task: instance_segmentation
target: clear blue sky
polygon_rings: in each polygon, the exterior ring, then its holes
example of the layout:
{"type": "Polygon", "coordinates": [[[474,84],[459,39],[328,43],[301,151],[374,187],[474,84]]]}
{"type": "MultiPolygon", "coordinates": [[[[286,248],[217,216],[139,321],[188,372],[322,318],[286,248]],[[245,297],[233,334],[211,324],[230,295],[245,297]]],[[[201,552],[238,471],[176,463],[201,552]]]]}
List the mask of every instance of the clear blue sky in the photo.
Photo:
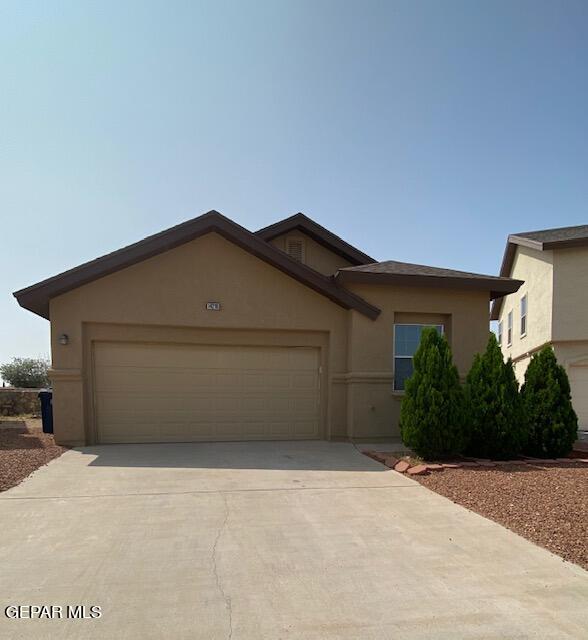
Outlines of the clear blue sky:
{"type": "Polygon", "coordinates": [[[355,1],[147,2],[94,2],[1,2],[0,7],[0,195],[2,276],[0,280],[0,360],[49,353],[47,322],[18,307],[10,292],[214,208],[253,230],[301,210],[373,256],[497,274],[508,232],[588,223],[588,3],[572,1],[355,1]]]}

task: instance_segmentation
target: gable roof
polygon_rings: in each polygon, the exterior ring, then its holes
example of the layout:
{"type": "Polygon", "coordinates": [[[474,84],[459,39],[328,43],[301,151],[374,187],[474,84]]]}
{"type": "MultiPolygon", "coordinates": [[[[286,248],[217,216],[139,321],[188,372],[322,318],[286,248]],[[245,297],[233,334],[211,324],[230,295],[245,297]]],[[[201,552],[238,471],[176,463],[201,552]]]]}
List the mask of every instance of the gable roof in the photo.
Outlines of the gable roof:
{"type": "Polygon", "coordinates": [[[215,232],[236,245],[276,268],[346,309],[355,309],[373,320],[379,315],[380,310],[353,293],[337,285],[332,278],[325,276],[298,262],[260,237],[213,210],[198,217],[148,237],[140,241],[91,261],[18,291],[13,294],[21,306],[49,320],[49,299],[179,246],[209,232],[215,232]]]}
{"type": "MultiPolygon", "coordinates": [[[[501,277],[509,277],[514,261],[517,246],[523,246],[540,251],[571,248],[582,246],[588,246],[588,225],[580,225],[576,226],[564,227],[510,234],[507,240],[500,271],[501,277]]],[[[498,320],[503,300],[498,300],[492,305],[491,320],[498,320]]]]}
{"type": "Polygon", "coordinates": [[[256,235],[267,241],[269,241],[283,234],[296,230],[300,230],[317,242],[345,259],[355,265],[357,265],[376,262],[376,260],[345,241],[324,227],[320,225],[302,213],[297,213],[285,219],[256,231],[256,235]]]}
{"type": "Polygon", "coordinates": [[[416,264],[394,261],[382,262],[340,269],[335,278],[344,282],[382,283],[437,287],[468,289],[481,289],[490,291],[490,300],[517,291],[524,281],[500,277],[416,264]]]}

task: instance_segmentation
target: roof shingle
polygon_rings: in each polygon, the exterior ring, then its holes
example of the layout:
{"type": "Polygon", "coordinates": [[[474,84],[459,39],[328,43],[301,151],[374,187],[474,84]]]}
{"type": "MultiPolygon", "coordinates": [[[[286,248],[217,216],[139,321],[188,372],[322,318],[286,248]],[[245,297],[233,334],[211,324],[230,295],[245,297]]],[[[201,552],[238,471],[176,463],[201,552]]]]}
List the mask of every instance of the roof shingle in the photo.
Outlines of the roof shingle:
{"type": "Polygon", "coordinates": [[[346,282],[405,284],[421,286],[476,289],[484,289],[489,290],[492,299],[517,291],[521,285],[522,281],[504,277],[487,275],[389,260],[340,269],[336,275],[336,279],[346,282]]]}
{"type": "Polygon", "coordinates": [[[510,280],[507,278],[502,278],[498,276],[494,276],[443,268],[435,267],[424,265],[388,260],[369,264],[343,268],[339,271],[347,271],[368,273],[381,274],[414,275],[420,276],[447,277],[474,279],[510,280]]]}
{"type": "Polygon", "coordinates": [[[523,238],[534,242],[543,243],[554,243],[574,241],[588,240],[588,225],[573,226],[534,231],[516,233],[509,236],[509,239],[523,238]]]}

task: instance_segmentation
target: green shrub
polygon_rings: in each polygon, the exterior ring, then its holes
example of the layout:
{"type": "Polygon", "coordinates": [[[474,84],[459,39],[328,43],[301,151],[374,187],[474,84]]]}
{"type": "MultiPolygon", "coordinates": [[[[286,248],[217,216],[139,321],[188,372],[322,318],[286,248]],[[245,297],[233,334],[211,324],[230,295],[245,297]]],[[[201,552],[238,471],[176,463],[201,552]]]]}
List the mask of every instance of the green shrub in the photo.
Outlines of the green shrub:
{"type": "Polygon", "coordinates": [[[531,456],[552,458],[565,456],[569,454],[577,437],[577,417],[572,407],[569,380],[563,367],[558,364],[553,350],[550,346],[546,346],[532,357],[526,372],[521,392],[524,407],[529,425],[529,438],[525,452],[531,456]]]}
{"type": "Polygon", "coordinates": [[[491,332],[485,353],[476,355],[471,369],[466,380],[467,416],[470,440],[466,449],[469,454],[485,458],[506,459],[514,457],[522,452],[527,440],[527,427],[518,385],[511,360],[505,362],[494,333],[491,332]]]}
{"type": "Polygon", "coordinates": [[[430,458],[450,456],[462,452],[466,442],[464,430],[464,396],[457,369],[452,362],[451,351],[446,339],[433,328],[428,328],[423,330],[419,347],[414,356],[414,368],[412,376],[405,383],[405,394],[401,405],[400,424],[402,439],[405,445],[423,457],[430,458]]]}
{"type": "Polygon", "coordinates": [[[40,388],[50,386],[48,375],[49,362],[41,358],[14,358],[12,362],[0,365],[0,375],[5,382],[14,387],[27,388],[40,388]]]}

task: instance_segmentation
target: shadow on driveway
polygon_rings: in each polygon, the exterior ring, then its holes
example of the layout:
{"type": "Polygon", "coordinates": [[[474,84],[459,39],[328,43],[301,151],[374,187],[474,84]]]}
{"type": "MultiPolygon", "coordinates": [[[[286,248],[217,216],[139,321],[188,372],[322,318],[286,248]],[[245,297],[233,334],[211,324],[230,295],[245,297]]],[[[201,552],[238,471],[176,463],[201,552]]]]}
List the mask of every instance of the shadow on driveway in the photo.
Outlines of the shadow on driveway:
{"type": "Polygon", "coordinates": [[[76,449],[82,453],[95,457],[87,466],[164,468],[211,469],[304,470],[327,471],[389,471],[386,467],[359,453],[351,444],[319,441],[257,441],[249,442],[143,444],[125,444],[92,446],[76,449]]]}

